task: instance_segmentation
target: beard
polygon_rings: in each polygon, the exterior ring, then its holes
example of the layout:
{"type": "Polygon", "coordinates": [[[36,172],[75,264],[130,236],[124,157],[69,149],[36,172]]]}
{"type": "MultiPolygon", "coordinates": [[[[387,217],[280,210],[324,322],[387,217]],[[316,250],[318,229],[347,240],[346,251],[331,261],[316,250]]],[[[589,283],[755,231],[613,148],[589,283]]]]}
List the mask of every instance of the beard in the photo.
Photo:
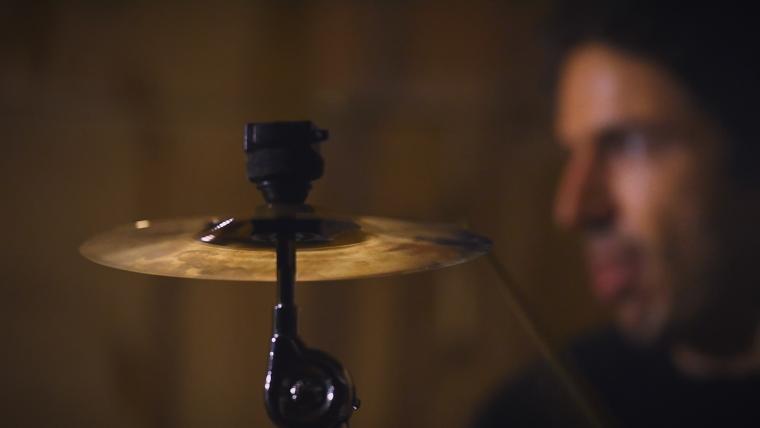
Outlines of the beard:
{"type": "Polygon", "coordinates": [[[670,301],[659,332],[651,338],[656,345],[667,347],[684,345],[704,354],[719,357],[730,357],[745,352],[755,344],[758,326],[760,307],[760,279],[757,256],[760,242],[753,229],[754,219],[736,219],[736,212],[729,209],[723,219],[714,219],[709,222],[709,227],[693,227],[689,230],[684,230],[689,224],[681,223],[681,227],[671,227],[672,233],[660,253],[659,261],[661,274],[657,280],[664,282],[661,287],[670,291],[670,301]]]}

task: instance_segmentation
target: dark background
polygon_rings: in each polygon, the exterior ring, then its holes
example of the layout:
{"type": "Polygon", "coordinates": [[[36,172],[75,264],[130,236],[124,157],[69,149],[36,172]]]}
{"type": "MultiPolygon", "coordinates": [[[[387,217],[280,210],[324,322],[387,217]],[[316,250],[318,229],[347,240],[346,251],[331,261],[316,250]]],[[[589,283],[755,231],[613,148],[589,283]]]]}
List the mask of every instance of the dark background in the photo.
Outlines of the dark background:
{"type": "MultiPolygon", "coordinates": [[[[137,219],[248,212],[261,201],[256,191],[245,179],[241,143],[244,122],[309,118],[332,132],[323,148],[328,170],[312,191],[311,203],[347,212],[466,224],[495,240],[494,251],[515,276],[555,347],[603,319],[585,290],[573,237],[557,231],[551,223],[551,203],[561,157],[551,141],[550,107],[540,35],[546,2],[501,2],[481,0],[464,2],[419,1],[55,2],[5,2],[0,4],[0,93],[2,237],[0,301],[0,422],[3,426],[110,427],[267,427],[261,395],[275,289],[271,286],[151,277],[108,269],[83,260],[76,248],[90,235],[137,219]]],[[[303,286],[298,294],[305,341],[338,356],[354,375],[364,406],[354,418],[352,427],[464,427],[479,403],[500,380],[536,356],[536,349],[503,301],[496,276],[484,258],[459,267],[399,277],[303,286]]]]}

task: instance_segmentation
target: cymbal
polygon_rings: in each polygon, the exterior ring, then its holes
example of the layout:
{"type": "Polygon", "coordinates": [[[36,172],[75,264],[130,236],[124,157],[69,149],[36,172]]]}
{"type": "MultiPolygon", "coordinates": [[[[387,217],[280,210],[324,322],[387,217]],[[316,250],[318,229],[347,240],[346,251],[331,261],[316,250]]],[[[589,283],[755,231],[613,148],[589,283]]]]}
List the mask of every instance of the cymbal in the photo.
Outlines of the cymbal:
{"type": "Polygon", "coordinates": [[[164,276],[204,279],[271,282],[276,280],[276,262],[273,230],[282,230],[282,220],[297,224],[293,234],[296,245],[296,281],[318,281],[363,278],[430,270],[463,263],[487,252],[492,244],[488,239],[451,225],[425,223],[365,216],[347,217],[309,213],[300,213],[285,220],[267,215],[257,215],[253,217],[196,217],[168,220],[143,220],[120,226],[91,238],[79,248],[83,256],[97,263],[118,269],[164,276]]]}

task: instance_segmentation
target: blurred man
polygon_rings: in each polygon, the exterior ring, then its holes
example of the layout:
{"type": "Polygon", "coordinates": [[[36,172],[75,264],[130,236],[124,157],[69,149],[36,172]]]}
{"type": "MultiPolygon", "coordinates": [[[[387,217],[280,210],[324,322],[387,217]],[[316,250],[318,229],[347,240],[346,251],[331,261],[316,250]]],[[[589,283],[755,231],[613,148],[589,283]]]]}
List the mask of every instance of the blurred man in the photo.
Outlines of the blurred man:
{"type": "Polygon", "coordinates": [[[645,427],[760,426],[760,223],[760,140],[756,132],[760,107],[757,32],[750,12],[728,4],[700,6],[696,3],[634,1],[572,2],[559,13],[557,44],[560,48],[556,93],[555,135],[568,156],[556,195],[555,216],[558,224],[582,234],[592,290],[599,301],[611,311],[617,328],[580,341],[566,353],[596,416],[583,415],[549,371],[540,367],[509,383],[483,414],[478,427],[525,426],[587,426],[595,418],[604,425],[645,427]]]}

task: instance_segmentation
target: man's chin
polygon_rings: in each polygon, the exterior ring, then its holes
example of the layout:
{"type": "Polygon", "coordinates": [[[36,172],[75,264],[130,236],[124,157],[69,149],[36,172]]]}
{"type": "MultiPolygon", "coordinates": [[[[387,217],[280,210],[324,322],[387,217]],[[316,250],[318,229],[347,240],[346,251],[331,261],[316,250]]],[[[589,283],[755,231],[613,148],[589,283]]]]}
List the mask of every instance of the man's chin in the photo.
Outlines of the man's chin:
{"type": "Polygon", "coordinates": [[[661,340],[664,333],[664,327],[666,319],[665,311],[657,310],[653,308],[645,306],[638,302],[624,302],[615,309],[615,317],[616,325],[619,331],[628,341],[637,346],[644,347],[649,347],[656,346],[661,340]]]}

